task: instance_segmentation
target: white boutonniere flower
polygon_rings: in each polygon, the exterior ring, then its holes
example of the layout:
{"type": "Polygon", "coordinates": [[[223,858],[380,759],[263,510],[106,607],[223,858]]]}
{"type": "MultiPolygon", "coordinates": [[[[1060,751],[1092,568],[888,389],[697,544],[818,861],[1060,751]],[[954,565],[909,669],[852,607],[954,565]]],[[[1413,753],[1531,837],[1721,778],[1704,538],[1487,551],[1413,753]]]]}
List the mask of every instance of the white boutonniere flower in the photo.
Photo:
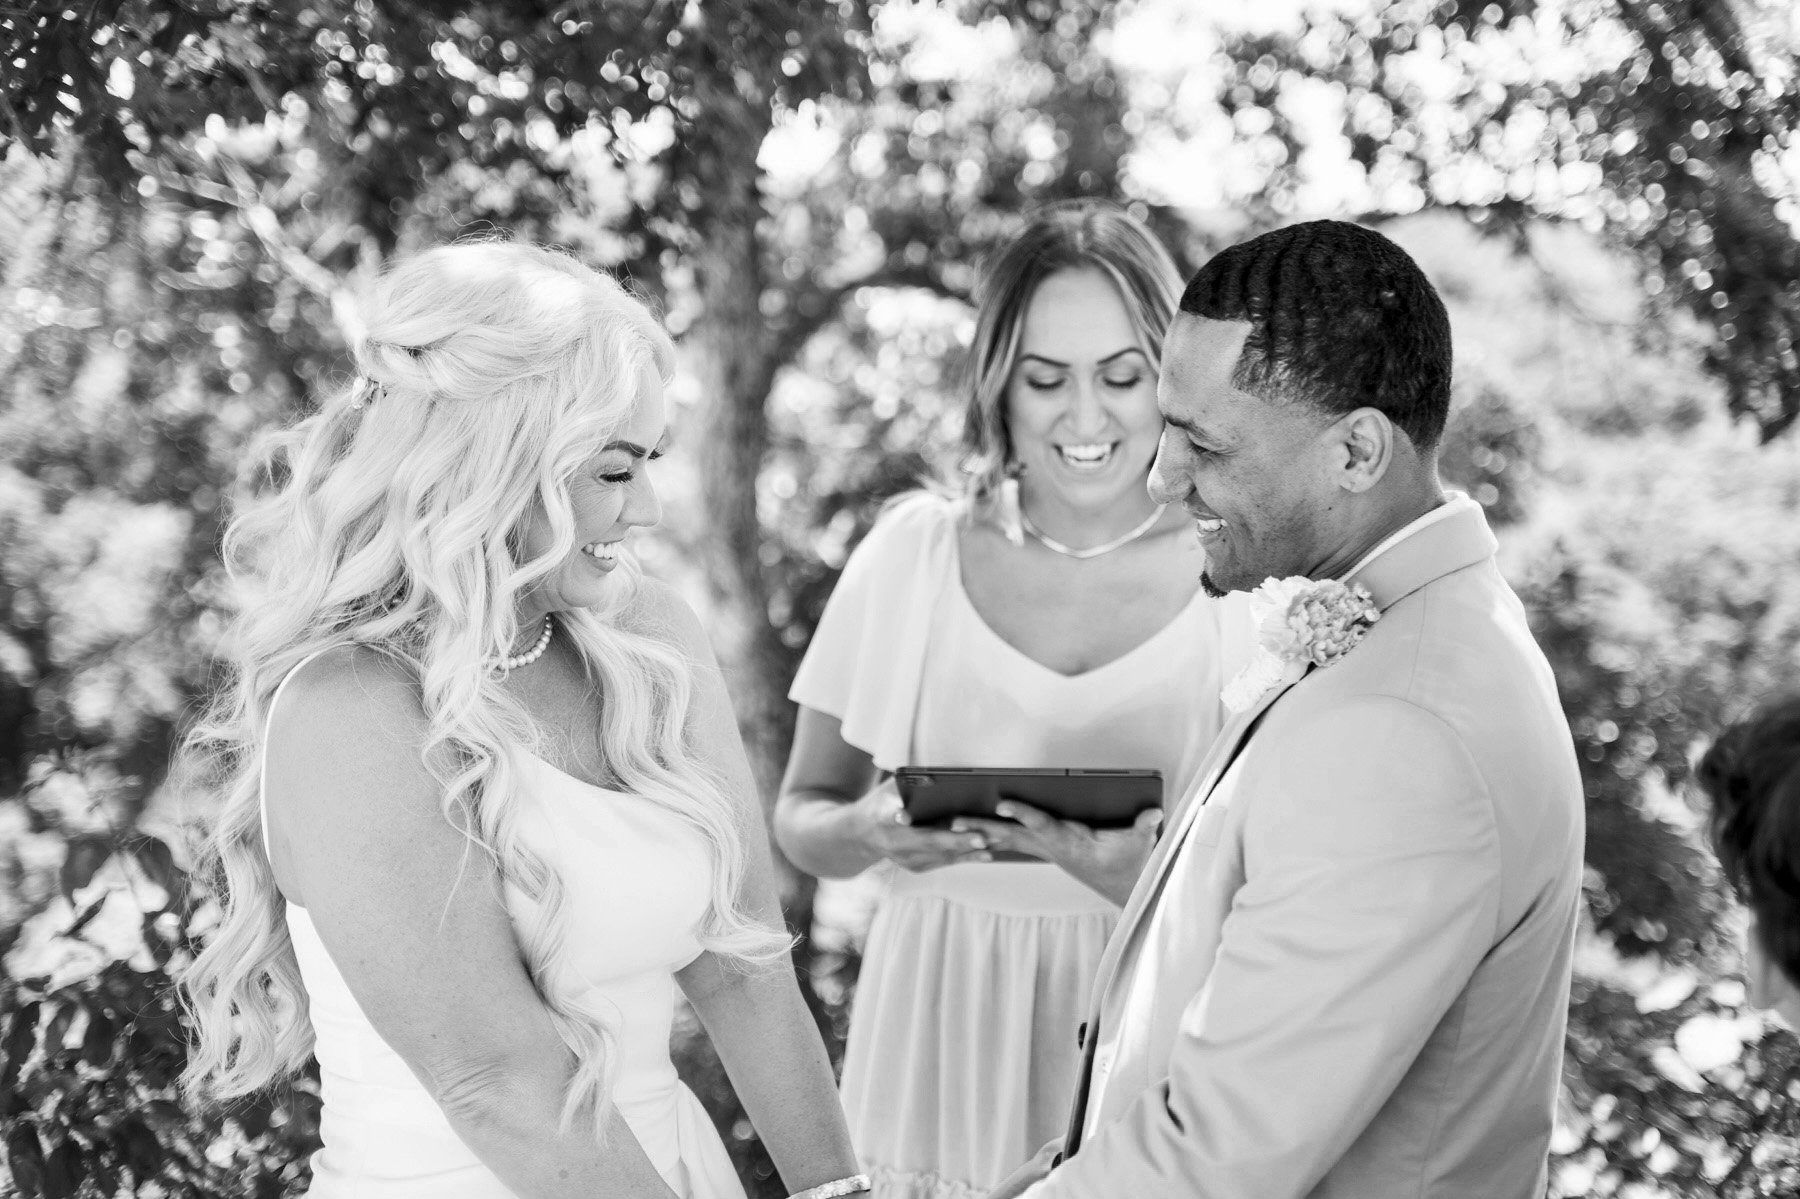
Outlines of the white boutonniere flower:
{"type": "Polygon", "coordinates": [[[1248,664],[1225,687],[1221,701],[1235,714],[1252,708],[1270,688],[1296,683],[1313,666],[1328,666],[1357,646],[1381,614],[1368,592],[1359,585],[1352,587],[1335,580],[1312,580],[1302,576],[1267,580],[1251,594],[1249,603],[1258,631],[1258,648],[1248,664]]]}

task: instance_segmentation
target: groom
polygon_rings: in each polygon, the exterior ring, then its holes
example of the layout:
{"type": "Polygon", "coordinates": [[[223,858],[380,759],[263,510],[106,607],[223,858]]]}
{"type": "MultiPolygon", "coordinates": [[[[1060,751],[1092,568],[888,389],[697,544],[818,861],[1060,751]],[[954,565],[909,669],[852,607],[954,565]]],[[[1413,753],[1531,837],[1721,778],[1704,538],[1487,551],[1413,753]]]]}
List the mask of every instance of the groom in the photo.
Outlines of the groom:
{"type": "MultiPolygon", "coordinates": [[[[1478,504],[1440,490],[1435,456],[1451,396],[1451,336],[1445,307],[1414,261],[1383,235],[1325,220],[1281,229],[1219,253],[1188,285],[1165,348],[1159,402],[1167,423],[1151,480],[1156,499],[1186,506],[1206,548],[1209,591],[1252,590],[1270,579],[1340,580],[1365,590],[1380,614],[1359,644],[1306,674],[1272,657],[1219,738],[1196,786],[1175,809],[1108,946],[1084,1029],[1084,1065],[1062,1163],[1024,1191],[1033,1199],[1200,1195],[1212,1199],[1537,1199],[1544,1194],[1582,872],[1583,802],[1572,745],[1550,670],[1495,562],[1496,544],[1478,504]]],[[[1002,1187],[1010,1194],[1043,1171],[1037,1165],[1002,1187]]]]}

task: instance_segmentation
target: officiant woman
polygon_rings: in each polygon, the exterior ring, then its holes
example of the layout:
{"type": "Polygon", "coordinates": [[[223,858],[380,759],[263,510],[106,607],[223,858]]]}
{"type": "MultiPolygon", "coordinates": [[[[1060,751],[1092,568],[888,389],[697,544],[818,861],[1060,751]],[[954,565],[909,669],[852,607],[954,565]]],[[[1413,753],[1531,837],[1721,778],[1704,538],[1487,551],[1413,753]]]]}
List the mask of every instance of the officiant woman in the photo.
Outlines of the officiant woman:
{"type": "Polygon", "coordinates": [[[1077,1022],[1110,931],[1152,845],[1161,811],[1146,813],[1133,828],[1099,833],[1022,808],[1011,823],[932,830],[908,826],[890,773],[901,766],[1158,768],[1169,805],[1182,795],[1221,725],[1220,686],[1249,654],[1249,622],[1240,598],[1216,601],[1201,592],[1202,554],[1186,516],[1151,501],[1145,483],[1163,427],[1155,401],[1160,349],[1180,292],[1176,266],[1149,230],[1112,205],[1082,202],[1044,208],[984,265],[968,387],[966,485],[955,496],[920,491],[891,503],[847,563],[789,695],[799,706],[795,742],[774,820],[777,839],[794,864],[823,877],[850,877],[882,861],[899,866],[867,937],[841,1085],[856,1147],[882,1199],[968,1199],[982,1194],[1063,1129],[1077,1063],[1077,1022]],[[1030,852],[1041,862],[994,861],[1003,850],[1030,852]]]}

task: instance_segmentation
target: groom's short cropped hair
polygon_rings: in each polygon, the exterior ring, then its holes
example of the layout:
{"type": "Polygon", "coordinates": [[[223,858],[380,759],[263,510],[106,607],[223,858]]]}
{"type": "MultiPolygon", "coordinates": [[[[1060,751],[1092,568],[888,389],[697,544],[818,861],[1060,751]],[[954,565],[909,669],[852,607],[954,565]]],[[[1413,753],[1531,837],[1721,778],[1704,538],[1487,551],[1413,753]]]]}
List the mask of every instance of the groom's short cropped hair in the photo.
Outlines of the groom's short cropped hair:
{"type": "Polygon", "coordinates": [[[1437,447],[1451,405],[1452,347],[1449,317],[1440,297],[1419,267],[1397,244],[1381,234],[1346,222],[1322,220],[1287,226],[1230,247],[1211,258],[1189,282],[1180,302],[1180,312],[1217,320],[1248,321],[1253,327],[1242,348],[1232,384],[1245,393],[1269,400],[1306,402],[1337,416],[1365,407],[1381,411],[1422,451],[1437,447]]]}
{"type": "Polygon", "coordinates": [[[1800,694],[1772,701],[1721,734],[1696,766],[1696,782],[1712,803],[1711,834],[1716,853],[1734,890],[1756,916],[1756,933],[1767,956],[1789,979],[1800,983],[1800,694]]]}

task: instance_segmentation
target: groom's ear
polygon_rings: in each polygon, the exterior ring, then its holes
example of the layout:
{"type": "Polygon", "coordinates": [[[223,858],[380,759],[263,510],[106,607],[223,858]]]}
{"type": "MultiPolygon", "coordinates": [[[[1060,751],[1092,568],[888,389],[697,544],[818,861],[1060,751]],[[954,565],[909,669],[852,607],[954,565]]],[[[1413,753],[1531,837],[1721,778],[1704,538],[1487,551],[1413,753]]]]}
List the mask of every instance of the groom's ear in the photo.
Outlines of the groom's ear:
{"type": "Polygon", "coordinates": [[[1391,464],[1395,453],[1397,433],[1390,419],[1377,409],[1364,407],[1346,414],[1333,423],[1328,435],[1332,438],[1332,464],[1339,486],[1353,494],[1368,491],[1381,481],[1391,464]]]}
{"type": "Polygon", "coordinates": [[[1790,979],[1765,949],[1754,916],[1752,916],[1745,936],[1743,973],[1750,1003],[1754,1007],[1779,1014],[1791,1027],[1800,1028],[1800,986],[1790,979]]]}

